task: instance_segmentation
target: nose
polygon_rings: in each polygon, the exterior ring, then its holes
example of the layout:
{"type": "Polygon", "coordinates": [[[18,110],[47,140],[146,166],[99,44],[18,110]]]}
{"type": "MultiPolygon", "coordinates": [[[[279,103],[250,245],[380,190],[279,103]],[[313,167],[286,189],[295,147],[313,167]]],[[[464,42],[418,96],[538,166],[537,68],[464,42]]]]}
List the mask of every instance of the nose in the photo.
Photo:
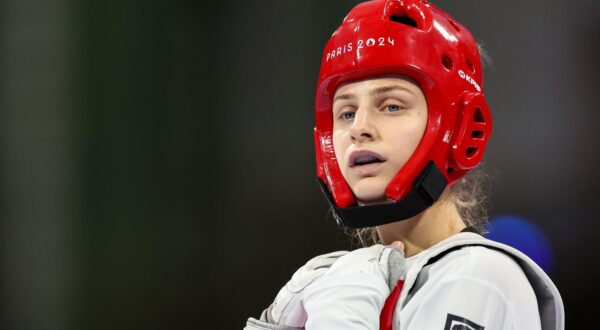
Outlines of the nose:
{"type": "Polygon", "coordinates": [[[361,142],[373,140],[375,137],[375,130],[372,121],[371,115],[368,110],[369,109],[358,109],[355,113],[355,117],[352,124],[350,128],[350,135],[352,140],[356,142],[361,142]]]}

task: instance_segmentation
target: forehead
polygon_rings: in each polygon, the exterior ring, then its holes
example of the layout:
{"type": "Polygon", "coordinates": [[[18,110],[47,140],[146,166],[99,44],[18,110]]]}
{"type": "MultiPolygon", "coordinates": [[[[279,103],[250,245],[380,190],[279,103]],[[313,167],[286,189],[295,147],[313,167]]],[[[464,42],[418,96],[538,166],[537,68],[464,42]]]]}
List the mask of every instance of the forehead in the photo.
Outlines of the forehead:
{"type": "Polygon", "coordinates": [[[400,75],[384,75],[382,76],[371,77],[345,82],[339,85],[334,93],[334,97],[343,94],[352,94],[356,93],[367,92],[373,89],[386,86],[399,86],[405,88],[414,93],[423,93],[415,81],[408,77],[400,75]]]}

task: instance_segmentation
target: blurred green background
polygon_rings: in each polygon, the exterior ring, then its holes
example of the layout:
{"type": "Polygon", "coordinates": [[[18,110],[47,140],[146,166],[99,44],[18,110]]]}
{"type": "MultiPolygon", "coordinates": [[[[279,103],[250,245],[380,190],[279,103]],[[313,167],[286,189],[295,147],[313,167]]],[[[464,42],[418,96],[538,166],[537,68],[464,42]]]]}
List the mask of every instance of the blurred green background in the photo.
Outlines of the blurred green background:
{"type": "MultiPolygon", "coordinates": [[[[316,254],[351,247],[341,230],[337,229],[315,182],[312,138],[313,100],[321,52],[326,40],[357,1],[131,1],[5,0],[0,3],[0,229],[1,329],[242,329],[247,316],[258,316],[297,267],[316,254]]],[[[434,2],[470,29],[494,59],[494,67],[486,69],[487,98],[496,121],[485,165],[496,177],[492,190],[493,213],[516,213],[533,220],[551,238],[555,259],[553,278],[564,298],[568,328],[589,328],[597,310],[590,301],[600,294],[600,263],[595,253],[600,230],[598,222],[599,153],[600,1],[508,1],[442,0],[434,2]]]]}

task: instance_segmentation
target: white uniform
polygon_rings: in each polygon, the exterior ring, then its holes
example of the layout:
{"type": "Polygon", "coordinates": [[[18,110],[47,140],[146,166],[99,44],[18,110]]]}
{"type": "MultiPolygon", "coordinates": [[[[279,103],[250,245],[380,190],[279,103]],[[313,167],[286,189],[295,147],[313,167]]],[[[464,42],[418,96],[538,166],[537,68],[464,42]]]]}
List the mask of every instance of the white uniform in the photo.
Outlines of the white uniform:
{"type": "MultiPolygon", "coordinates": [[[[418,254],[407,259],[407,270],[404,286],[395,307],[393,326],[394,330],[414,329],[473,330],[564,329],[564,311],[561,298],[555,286],[541,269],[526,256],[520,252],[508,246],[485,239],[476,233],[463,232],[449,238],[418,254]]],[[[354,320],[343,325],[345,329],[366,329],[364,324],[371,324],[377,310],[365,308],[365,316],[352,312],[348,315],[343,315],[344,308],[329,316],[332,320],[326,323],[335,324],[335,320],[354,320]]],[[[251,329],[291,329],[284,327],[261,324],[253,319],[251,329]]],[[[356,294],[352,299],[362,304],[376,296],[356,294]]],[[[307,329],[322,329],[316,323],[313,327],[307,323],[307,329]]],[[[356,292],[362,292],[357,286],[356,292]]]]}
{"type": "MultiPolygon", "coordinates": [[[[395,329],[452,329],[453,324],[466,324],[475,329],[525,329],[530,330],[541,329],[539,312],[535,293],[521,267],[510,257],[504,253],[480,246],[466,247],[449,253],[434,263],[423,268],[417,278],[408,299],[404,301],[404,306],[396,306],[396,316],[395,329]]],[[[408,271],[410,275],[412,267],[419,264],[419,258],[427,256],[418,254],[407,259],[408,271]]]]}
{"type": "Polygon", "coordinates": [[[561,298],[555,286],[541,269],[525,255],[515,249],[499,243],[484,239],[479,234],[464,232],[453,236],[418,254],[407,259],[408,270],[403,291],[396,306],[394,318],[394,329],[564,329],[564,309],[561,298]]]}

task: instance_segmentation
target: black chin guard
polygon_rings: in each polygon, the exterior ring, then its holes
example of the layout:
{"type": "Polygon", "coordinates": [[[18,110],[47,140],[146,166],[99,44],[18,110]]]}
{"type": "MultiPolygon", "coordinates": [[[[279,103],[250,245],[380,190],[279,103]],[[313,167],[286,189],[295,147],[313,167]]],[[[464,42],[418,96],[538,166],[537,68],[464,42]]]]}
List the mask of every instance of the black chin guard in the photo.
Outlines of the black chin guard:
{"type": "Polygon", "coordinates": [[[337,207],[326,184],[318,178],[316,178],[330,206],[335,219],[338,225],[354,228],[372,227],[389,223],[408,219],[422,212],[434,203],[441,195],[447,185],[447,180],[434,162],[430,162],[413,183],[413,187],[406,197],[396,202],[392,203],[358,206],[353,206],[345,208],[341,208],[337,207]]]}

